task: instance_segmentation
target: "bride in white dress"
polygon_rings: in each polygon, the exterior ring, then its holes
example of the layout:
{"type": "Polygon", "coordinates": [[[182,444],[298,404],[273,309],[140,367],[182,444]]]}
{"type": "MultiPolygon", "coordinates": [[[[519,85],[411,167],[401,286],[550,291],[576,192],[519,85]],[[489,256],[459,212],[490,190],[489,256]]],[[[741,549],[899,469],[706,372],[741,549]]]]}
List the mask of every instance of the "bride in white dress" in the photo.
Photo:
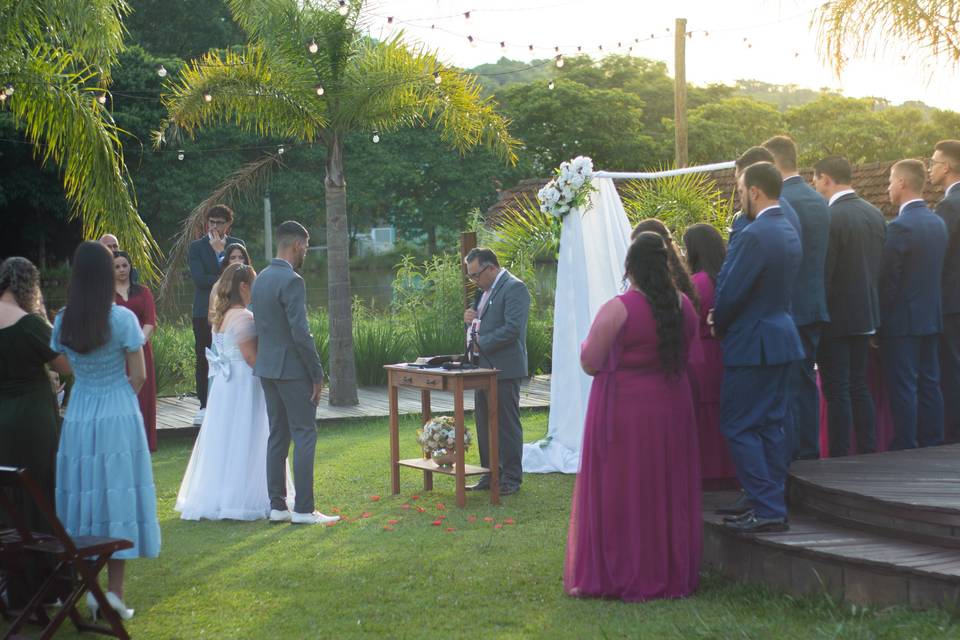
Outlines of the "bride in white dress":
{"type": "MultiPolygon", "coordinates": [[[[269,426],[262,387],[252,368],[256,361],[257,345],[253,315],[247,308],[256,274],[249,265],[235,263],[225,270],[217,290],[213,329],[214,351],[206,350],[212,379],[206,413],[177,497],[175,508],[185,520],[211,519],[255,520],[267,518],[271,509],[266,480],[266,454],[269,426]]],[[[293,491],[288,474],[288,499],[292,505],[293,491]]]]}

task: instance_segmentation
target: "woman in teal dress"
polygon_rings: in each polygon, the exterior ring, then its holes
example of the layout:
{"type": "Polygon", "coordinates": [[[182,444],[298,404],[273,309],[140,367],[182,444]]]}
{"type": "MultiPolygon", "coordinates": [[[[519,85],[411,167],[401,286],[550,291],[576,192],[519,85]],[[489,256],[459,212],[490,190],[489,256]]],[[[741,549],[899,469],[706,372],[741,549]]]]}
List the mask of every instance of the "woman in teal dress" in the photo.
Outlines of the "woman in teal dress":
{"type": "MultiPolygon", "coordinates": [[[[59,432],[56,399],[45,365],[62,374],[71,373],[66,358],[49,349],[51,329],[47,320],[40,290],[40,273],[30,261],[21,257],[9,257],[0,266],[0,465],[25,468],[52,505],[54,501],[56,449],[59,432]]],[[[37,561],[27,568],[28,577],[25,584],[15,580],[9,584],[7,595],[13,608],[24,606],[49,573],[51,566],[37,561]]],[[[51,532],[43,516],[34,509],[30,500],[18,505],[34,530],[51,532]]]]}
{"type": "MultiPolygon", "coordinates": [[[[51,344],[53,351],[66,353],[74,372],[75,381],[63,423],[57,458],[56,504],[58,516],[71,536],[107,536],[132,540],[133,548],[116,553],[108,563],[108,602],[126,620],[134,614],[123,602],[124,560],[137,557],[157,557],[160,549],[160,532],[156,509],[156,495],[148,447],[136,393],[145,381],[144,337],[134,313],[114,304],[114,269],[112,253],[97,242],[83,242],[75,252],[66,308],[55,319],[51,344]]],[[[96,602],[88,595],[87,602],[96,616],[96,602]]]]}

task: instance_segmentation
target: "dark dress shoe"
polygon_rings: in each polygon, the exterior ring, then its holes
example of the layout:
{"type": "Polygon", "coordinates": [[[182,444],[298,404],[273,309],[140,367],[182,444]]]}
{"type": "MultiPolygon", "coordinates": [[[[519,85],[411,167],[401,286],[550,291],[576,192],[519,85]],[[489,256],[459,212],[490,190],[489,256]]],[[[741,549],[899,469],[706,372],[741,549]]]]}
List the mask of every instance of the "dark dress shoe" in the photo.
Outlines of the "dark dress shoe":
{"type": "Polygon", "coordinates": [[[751,511],[753,507],[749,499],[745,493],[741,493],[739,497],[732,503],[717,508],[714,512],[718,515],[740,516],[751,511]]]}
{"type": "Polygon", "coordinates": [[[740,520],[725,523],[724,527],[729,530],[738,533],[750,534],[772,532],[782,532],[789,531],[789,526],[785,518],[762,518],[753,514],[748,517],[740,520]]]}
{"type": "Polygon", "coordinates": [[[485,491],[490,489],[490,482],[486,480],[482,480],[474,484],[466,485],[465,488],[466,491],[485,491]]]}
{"type": "Polygon", "coordinates": [[[753,516],[754,512],[752,509],[738,515],[733,515],[723,516],[723,521],[724,523],[741,521],[753,516]]]}
{"type": "Polygon", "coordinates": [[[501,487],[499,493],[500,496],[505,496],[515,494],[520,490],[520,485],[506,485],[501,487]]]}

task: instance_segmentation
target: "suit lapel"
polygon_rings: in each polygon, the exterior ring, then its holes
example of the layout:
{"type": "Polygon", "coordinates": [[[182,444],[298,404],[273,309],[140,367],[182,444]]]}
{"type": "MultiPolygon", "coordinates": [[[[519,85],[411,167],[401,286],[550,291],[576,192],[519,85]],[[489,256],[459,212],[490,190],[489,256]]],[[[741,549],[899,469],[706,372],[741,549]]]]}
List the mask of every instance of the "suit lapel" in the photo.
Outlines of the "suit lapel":
{"type": "Polygon", "coordinates": [[[509,272],[505,268],[503,274],[495,284],[480,316],[481,320],[484,315],[486,315],[487,310],[489,309],[497,294],[510,276],[509,272]]]}

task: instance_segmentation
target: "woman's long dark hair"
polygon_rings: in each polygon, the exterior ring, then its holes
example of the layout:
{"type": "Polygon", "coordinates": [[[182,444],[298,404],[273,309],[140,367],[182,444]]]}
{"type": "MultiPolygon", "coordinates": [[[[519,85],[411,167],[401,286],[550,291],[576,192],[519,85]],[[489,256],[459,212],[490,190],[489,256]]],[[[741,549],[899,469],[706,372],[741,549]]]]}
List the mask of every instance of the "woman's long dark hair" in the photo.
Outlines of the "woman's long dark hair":
{"type": "MultiPolygon", "coordinates": [[[[130,256],[124,251],[121,250],[113,252],[113,259],[122,258],[126,260],[129,267],[128,275],[132,277],[133,267],[130,256]]],[[[139,294],[143,288],[142,285],[135,283],[130,278],[129,283],[129,296],[131,297],[139,294]]]]}
{"type": "Polygon", "coordinates": [[[231,243],[225,247],[223,255],[224,257],[221,266],[220,273],[222,274],[230,264],[229,259],[234,250],[240,249],[244,257],[244,263],[248,266],[252,266],[250,256],[246,247],[240,243],[231,243]]]}
{"type": "Polygon", "coordinates": [[[67,304],[63,314],[60,331],[60,343],[79,353],[88,353],[107,343],[110,337],[110,315],[115,293],[114,266],[112,252],[98,242],[87,241],[80,244],[74,253],[72,271],[67,294],[67,304]]]}
{"type": "Polygon", "coordinates": [[[705,272],[715,284],[726,254],[726,247],[723,238],[717,229],[711,225],[703,223],[699,223],[688,227],[683,236],[683,242],[686,249],[686,262],[690,273],[705,272]]]}
{"type": "Polygon", "coordinates": [[[655,218],[648,218],[637,224],[631,235],[631,239],[636,239],[642,232],[652,232],[657,234],[663,239],[668,255],[668,265],[674,281],[678,289],[686,295],[696,307],[699,303],[699,297],[690,278],[690,274],[678,254],[670,232],[666,226],[659,220],[655,218]]]}
{"type": "Polygon", "coordinates": [[[630,278],[634,286],[644,294],[651,308],[656,325],[658,344],[657,348],[662,368],[668,375],[678,375],[683,369],[682,356],[684,349],[683,313],[678,290],[668,265],[669,252],[663,239],[658,233],[648,231],[637,234],[628,251],[625,262],[626,276],[630,278]]]}

